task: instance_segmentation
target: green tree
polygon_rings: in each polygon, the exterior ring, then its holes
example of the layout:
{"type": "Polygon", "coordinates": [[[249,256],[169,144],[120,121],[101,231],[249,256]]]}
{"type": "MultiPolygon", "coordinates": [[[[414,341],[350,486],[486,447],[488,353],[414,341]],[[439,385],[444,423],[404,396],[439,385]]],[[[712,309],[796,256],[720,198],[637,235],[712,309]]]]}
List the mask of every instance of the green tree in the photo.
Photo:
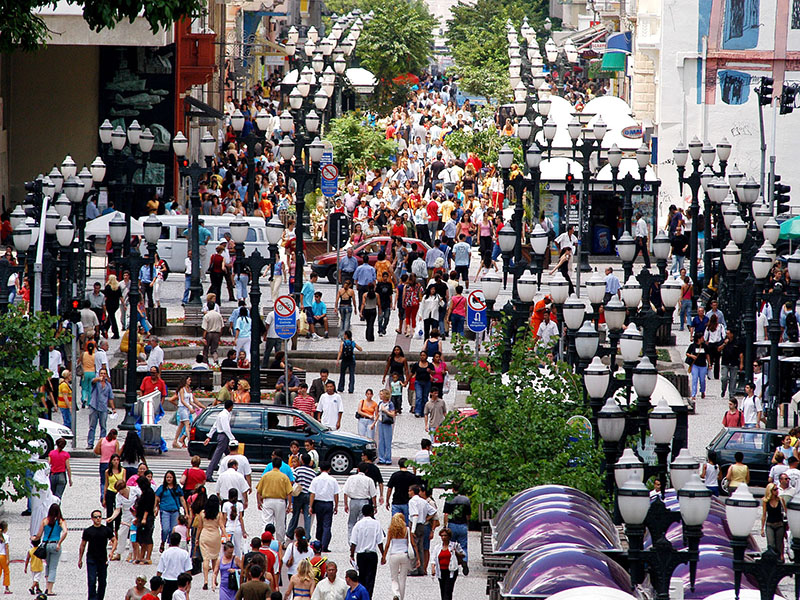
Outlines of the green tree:
{"type": "Polygon", "coordinates": [[[565,363],[548,361],[540,347],[533,349],[530,329],[526,327],[513,348],[510,369],[505,375],[500,372],[501,353],[504,347],[503,341],[496,336],[490,345],[488,367],[476,365],[466,342],[457,343],[457,379],[469,382],[470,392],[468,403],[477,410],[477,417],[459,419],[457,413],[451,412],[440,430],[442,443],[431,457],[431,465],[419,465],[425,477],[433,485],[446,487],[449,482],[458,482],[474,501],[496,510],[513,494],[533,486],[552,483],[573,486],[602,501],[606,496],[600,478],[602,453],[588,437],[583,437],[567,421],[571,416],[589,414],[582,400],[581,381],[565,363]]]}
{"type": "MultiPolygon", "coordinates": [[[[126,19],[132,22],[142,14],[149,23],[153,32],[170,27],[174,22],[185,16],[198,16],[207,4],[202,0],[68,0],[68,4],[82,6],[84,19],[93,31],[98,32],[104,29],[112,29],[120,22],[126,19]]],[[[13,0],[4,3],[0,15],[0,52],[9,52],[19,49],[26,51],[34,51],[49,40],[50,33],[44,21],[36,12],[42,8],[56,6],[55,0],[13,0]]]]}
{"type": "Polygon", "coordinates": [[[420,74],[427,66],[432,52],[433,32],[436,22],[423,0],[410,0],[406,2],[393,2],[389,0],[383,0],[373,8],[375,16],[364,28],[356,48],[356,52],[361,61],[361,65],[372,72],[378,81],[374,96],[377,106],[387,108],[396,87],[392,80],[399,75],[407,73],[420,74]]]}
{"type": "Polygon", "coordinates": [[[389,157],[396,153],[396,143],[392,140],[386,140],[384,133],[375,127],[366,124],[364,116],[357,112],[350,112],[340,118],[331,120],[328,131],[324,137],[332,143],[334,154],[334,161],[340,169],[353,172],[370,168],[381,168],[390,165],[389,157]]]}
{"type": "Polygon", "coordinates": [[[12,307],[0,320],[0,411],[2,415],[0,422],[0,504],[7,500],[16,500],[26,496],[25,473],[31,466],[29,460],[32,449],[38,448],[37,442],[44,437],[38,426],[38,417],[40,413],[41,401],[38,391],[50,375],[44,367],[33,368],[32,364],[40,349],[55,342],[54,326],[58,319],[45,313],[38,313],[31,317],[24,316],[17,307],[12,307]]]}

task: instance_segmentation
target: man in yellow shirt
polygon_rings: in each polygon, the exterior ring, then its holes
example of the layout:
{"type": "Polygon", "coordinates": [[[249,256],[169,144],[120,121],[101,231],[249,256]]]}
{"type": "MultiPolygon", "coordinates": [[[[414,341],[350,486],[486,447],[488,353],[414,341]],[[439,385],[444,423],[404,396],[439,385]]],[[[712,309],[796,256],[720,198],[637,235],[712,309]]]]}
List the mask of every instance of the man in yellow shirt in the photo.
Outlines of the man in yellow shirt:
{"type": "Polygon", "coordinates": [[[61,413],[64,426],[72,430],[71,408],[72,406],[72,389],[70,384],[71,378],[71,373],[68,369],[64,369],[61,373],[61,380],[58,387],[58,398],[57,402],[59,410],[61,413]]]}
{"type": "MultiPolygon", "coordinates": [[[[262,523],[265,527],[269,522],[275,524],[275,539],[279,542],[283,542],[285,535],[285,526],[287,507],[287,503],[291,500],[293,487],[288,476],[281,472],[282,459],[275,457],[272,461],[272,469],[261,477],[256,488],[258,509],[262,511],[262,523]]],[[[291,513],[291,503],[287,511],[291,513]]]]}

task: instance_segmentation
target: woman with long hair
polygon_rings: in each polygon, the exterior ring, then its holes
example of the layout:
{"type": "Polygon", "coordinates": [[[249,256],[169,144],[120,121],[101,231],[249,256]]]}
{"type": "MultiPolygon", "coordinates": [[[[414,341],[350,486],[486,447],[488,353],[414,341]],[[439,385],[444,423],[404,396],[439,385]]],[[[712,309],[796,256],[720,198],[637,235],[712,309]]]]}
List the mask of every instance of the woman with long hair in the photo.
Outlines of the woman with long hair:
{"type": "Polygon", "coordinates": [[[344,332],[351,329],[351,320],[356,293],[352,288],[352,280],[348,278],[342,282],[342,287],[338,292],[335,304],[335,308],[338,312],[340,319],[339,333],[338,337],[343,340],[344,332]]]}
{"type": "Polygon", "coordinates": [[[767,546],[773,550],[778,556],[778,561],[783,562],[784,558],[784,540],[786,532],[786,507],[783,499],[778,494],[776,483],[769,483],[766,487],[762,503],[761,530],[761,535],[766,537],[767,546]]]}
{"type": "Polygon", "coordinates": [[[243,306],[239,308],[239,315],[235,322],[234,328],[235,336],[234,340],[237,352],[244,351],[249,361],[250,359],[250,345],[252,326],[252,320],[249,315],[248,308],[243,306]]]}
{"type": "Polygon", "coordinates": [[[204,407],[194,398],[191,375],[187,375],[183,379],[180,387],[177,392],[177,409],[178,427],[172,445],[173,448],[186,448],[185,440],[188,438],[192,413],[197,409],[202,410],[204,407]]]}
{"type": "Polygon", "coordinates": [[[223,503],[221,511],[225,531],[228,537],[234,544],[234,554],[240,558],[243,556],[243,541],[247,534],[245,527],[243,518],[244,506],[238,497],[239,493],[235,487],[228,490],[228,499],[223,503]]]}
{"type": "Polygon", "coordinates": [[[465,555],[460,545],[452,540],[452,533],[450,529],[444,528],[439,531],[440,540],[435,542],[431,550],[429,563],[430,573],[438,579],[440,588],[441,600],[453,600],[453,590],[458,574],[459,565],[463,562],[465,555]]]}
{"type": "Polygon", "coordinates": [[[712,313],[704,333],[704,337],[706,342],[708,355],[708,366],[709,372],[713,369],[713,377],[719,380],[720,358],[720,347],[725,339],[726,334],[725,327],[720,323],[717,315],[712,313]]]}
{"type": "Polygon", "coordinates": [[[302,560],[297,566],[296,573],[291,576],[287,590],[284,596],[284,600],[309,600],[315,589],[316,581],[311,574],[311,564],[309,560],[302,560]]]}
{"type": "Polygon", "coordinates": [[[183,491],[178,482],[174,471],[167,470],[162,483],[157,489],[155,493],[156,499],[156,510],[160,512],[161,536],[160,552],[164,552],[164,547],[169,538],[170,534],[178,523],[178,517],[182,508],[184,513],[188,513],[188,508],[185,500],[183,496],[183,491]]]}
{"type": "Polygon", "coordinates": [[[291,576],[297,572],[298,565],[306,559],[310,560],[313,556],[313,551],[309,546],[309,541],[306,535],[306,530],[302,527],[298,527],[294,533],[295,540],[284,550],[283,561],[287,569],[287,574],[291,576]]]}
{"type": "Polygon", "coordinates": [[[400,381],[407,381],[409,377],[409,365],[402,348],[396,344],[387,358],[384,373],[382,379],[382,385],[387,385],[387,376],[391,382],[392,374],[397,373],[400,381]]]}
{"type": "Polygon", "coordinates": [[[405,314],[405,319],[403,329],[403,334],[409,338],[416,332],[417,314],[419,308],[422,291],[422,287],[417,280],[416,276],[412,272],[409,276],[408,281],[405,286],[403,296],[403,303],[405,314]]]}
{"type": "MultiPolygon", "coordinates": [[[[106,510],[106,515],[107,519],[113,514],[116,506],[116,485],[118,481],[126,481],[125,472],[121,465],[119,454],[114,453],[110,458],[105,472],[104,485],[105,492],[102,501],[102,505],[106,510]]],[[[114,522],[115,535],[120,526],[121,518],[117,517],[114,522]]]]}
{"type": "Polygon", "coordinates": [[[45,560],[46,564],[45,572],[46,584],[46,592],[47,596],[54,595],[53,590],[62,549],[62,544],[68,533],[68,527],[58,503],[53,503],[48,510],[47,516],[41,522],[38,531],[34,537],[40,539],[40,546],[44,546],[46,554],[45,560]]]}
{"type": "MultiPolygon", "coordinates": [[[[202,558],[202,568],[204,580],[203,590],[207,590],[209,570],[216,571],[222,538],[225,533],[223,520],[220,510],[219,499],[217,495],[211,495],[207,500],[203,509],[199,514],[196,520],[196,526],[199,531],[198,541],[202,558]]],[[[216,583],[212,576],[212,590],[216,589],[216,583]]]]}
{"type": "Polygon", "coordinates": [[[82,385],[82,394],[81,398],[82,404],[82,408],[86,408],[88,402],[91,397],[92,382],[96,375],[95,368],[95,345],[94,341],[88,341],[84,351],[81,356],[81,362],[83,370],[82,385]]]}
{"type": "Polygon", "coordinates": [[[67,442],[62,436],[56,442],[55,447],[48,455],[50,470],[49,478],[52,494],[61,499],[67,484],[72,487],[72,476],[70,462],[70,453],[64,450],[67,442]]]}
{"type": "MultiPolygon", "coordinates": [[[[235,600],[237,591],[230,586],[229,579],[236,576],[237,571],[241,574],[242,564],[242,559],[234,554],[234,546],[232,542],[228,541],[223,544],[223,554],[218,561],[214,571],[214,580],[219,580],[219,600],[235,600]]],[[[239,583],[243,583],[242,579],[239,583]]]]}
{"type": "Polygon", "coordinates": [[[121,301],[120,305],[121,319],[121,324],[123,329],[127,329],[128,326],[127,321],[129,310],[129,296],[131,281],[130,276],[130,272],[126,270],[123,273],[123,278],[121,282],[118,283],[121,290],[121,301]]]}
{"type": "Polygon", "coordinates": [[[378,297],[376,292],[374,283],[370,283],[366,291],[362,295],[360,303],[360,317],[366,321],[366,325],[365,340],[371,342],[375,340],[374,324],[378,313],[378,297]]]}
{"type": "Polygon", "coordinates": [[[572,247],[565,247],[561,249],[558,261],[554,267],[550,270],[549,274],[552,275],[558,270],[566,280],[568,282],[569,294],[570,295],[574,294],[575,289],[570,276],[569,267],[570,259],[572,255],[572,247]]]}
{"type": "Polygon", "coordinates": [[[99,469],[100,481],[100,498],[102,503],[105,497],[105,490],[109,488],[106,479],[106,472],[113,456],[120,454],[120,447],[118,439],[118,432],[114,427],[108,431],[106,436],[101,438],[95,445],[93,450],[94,454],[100,457],[99,469]]]}
{"type": "Polygon", "coordinates": [[[413,567],[417,571],[420,567],[420,559],[414,536],[409,535],[403,513],[397,513],[392,518],[389,526],[381,560],[381,565],[386,564],[387,553],[389,557],[389,565],[393,598],[400,600],[404,600],[407,575],[412,563],[408,554],[409,542],[415,555],[413,567]]]}
{"type": "Polygon", "coordinates": [[[107,279],[103,293],[105,297],[106,319],[104,327],[106,335],[110,327],[113,333],[111,337],[115,339],[119,338],[119,330],[116,315],[121,303],[123,291],[117,279],[116,275],[110,274],[107,279]]]}
{"type": "MultiPolygon", "coordinates": [[[[433,353],[433,357],[432,361],[433,371],[431,374],[431,390],[435,389],[438,390],[439,396],[440,398],[444,398],[444,381],[448,371],[447,365],[443,359],[442,361],[442,353],[440,350],[433,353]]],[[[441,341],[438,342],[441,346],[441,341]]]]}
{"type": "Polygon", "coordinates": [[[420,303],[419,316],[423,322],[424,338],[427,340],[432,329],[438,331],[438,317],[440,309],[444,306],[444,302],[439,294],[437,294],[436,289],[434,285],[429,285],[423,298],[420,303]]]}
{"type": "Polygon", "coordinates": [[[137,474],[138,468],[140,464],[147,465],[145,456],[144,447],[138,434],[133,430],[128,432],[122,447],[118,452],[120,456],[122,466],[125,470],[127,479],[130,479],[133,475],[137,474]]]}

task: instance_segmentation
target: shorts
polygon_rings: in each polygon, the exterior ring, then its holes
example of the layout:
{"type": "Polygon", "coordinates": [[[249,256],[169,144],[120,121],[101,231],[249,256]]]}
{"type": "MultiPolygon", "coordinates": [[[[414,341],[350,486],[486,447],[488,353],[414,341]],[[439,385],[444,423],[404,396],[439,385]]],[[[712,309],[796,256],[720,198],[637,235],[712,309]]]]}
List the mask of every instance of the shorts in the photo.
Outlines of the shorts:
{"type": "Polygon", "coordinates": [[[132,543],[138,543],[137,538],[137,526],[132,524],[130,528],[129,536],[132,543]]]}
{"type": "Polygon", "coordinates": [[[44,582],[44,570],[40,571],[31,571],[32,583],[37,584],[41,588],[44,582]]]}
{"type": "Polygon", "coordinates": [[[467,282],[469,277],[469,265],[456,265],[455,270],[459,277],[459,278],[455,280],[461,279],[463,281],[467,282]]]}
{"type": "Polygon", "coordinates": [[[187,407],[180,405],[177,412],[179,422],[190,421],[190,412],[187,407]]]}
{"type": "Polygon", "coordinates": [[[153,535],[154,525],[152,521],[146,524],[140,524],[137,529],[137,540],[140,545],[153,545],[153,535]]]}

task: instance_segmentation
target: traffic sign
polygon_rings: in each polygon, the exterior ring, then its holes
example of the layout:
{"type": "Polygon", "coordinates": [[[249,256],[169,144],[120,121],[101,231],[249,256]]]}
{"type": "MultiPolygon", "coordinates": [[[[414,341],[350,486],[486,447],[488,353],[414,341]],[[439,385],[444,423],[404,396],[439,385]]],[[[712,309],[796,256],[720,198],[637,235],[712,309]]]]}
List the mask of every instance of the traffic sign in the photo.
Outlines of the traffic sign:
{"type": "Polygon", "coordinates": [[[324,149],[320,162],[321,167],[322,166],[333,163],[333,146],[331,142],[327,140],[322,141],[324,149]]]}
{"type": "Polygon", "coordinates": [[[469,329],[475,333],[479,333],[483,331],[487,328],[487,314],[486,309],[487,307],[484,294],[481,290],[475,290],[468,295],[467,300],[467,325],[469,329]]]}
{"type": "Polygon", "coordinates": [[[321,190],[324,196],[331,197],[337,193],[338,189],[338,178],[339,174],[338,169],[334,164],[327,164],[321,167],[321,190]]]}
{"type": "Polygon", "coordinates": [[[296,304],[293,298],[287,295],[282,295],[275,300],[274,307],[274,326],[276,335],[282,339],[290,339],[295,335],[297,330],[296,311],[296,304]]]}

